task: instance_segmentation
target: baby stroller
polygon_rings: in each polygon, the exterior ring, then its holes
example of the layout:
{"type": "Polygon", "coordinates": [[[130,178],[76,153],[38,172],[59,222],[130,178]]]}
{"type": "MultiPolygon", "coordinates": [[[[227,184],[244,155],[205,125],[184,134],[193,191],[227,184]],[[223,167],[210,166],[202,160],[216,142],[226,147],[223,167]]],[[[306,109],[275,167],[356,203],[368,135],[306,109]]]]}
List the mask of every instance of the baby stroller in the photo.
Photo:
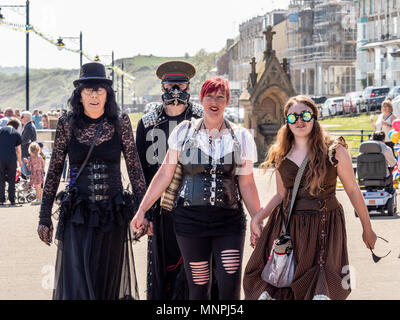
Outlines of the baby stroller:
{"type": "Polygon", "coordinates": [[[26,176],[25,176],[19,171],[17,171],[16,182],[16,199],[19,204],[28,203],[34,201],[36,198],[36,196],[34,188],[30,185],[29,181],[26,176]]]}
{"type": "MultiPolygon", "coordinates": [[[[396,190],[393,186],[392,169],[387,167],[387,162],[384,155],[382,153],[380,143],[377,141],[367,141],[360,144],[360,153],[357,158],[357,170],[358,182],[366,205],[369,213],[371,212],[385,214],[385,210],[390,217],[397,213],[397,197],[396,190]]],[[[356,211],[355,213],[356,217],[358,216],[356,211]]]]}

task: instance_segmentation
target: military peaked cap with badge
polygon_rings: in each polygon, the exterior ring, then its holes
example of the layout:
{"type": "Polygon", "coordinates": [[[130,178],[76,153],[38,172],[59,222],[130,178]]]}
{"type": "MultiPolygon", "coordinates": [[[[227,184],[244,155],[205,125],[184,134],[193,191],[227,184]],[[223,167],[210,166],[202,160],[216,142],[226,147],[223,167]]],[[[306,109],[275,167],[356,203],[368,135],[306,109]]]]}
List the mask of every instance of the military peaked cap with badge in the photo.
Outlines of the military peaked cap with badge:
{"type": "Polygon", "coordinates": [[[194,66],[189,63],[181,61],[169,61],[164,63],[159,66],[156,72],[158,78],[162,80],[162,82],[169,83],[167,82],[174,83],[189,82],[191,78],[193,78],[196,72],[194,66]]]}

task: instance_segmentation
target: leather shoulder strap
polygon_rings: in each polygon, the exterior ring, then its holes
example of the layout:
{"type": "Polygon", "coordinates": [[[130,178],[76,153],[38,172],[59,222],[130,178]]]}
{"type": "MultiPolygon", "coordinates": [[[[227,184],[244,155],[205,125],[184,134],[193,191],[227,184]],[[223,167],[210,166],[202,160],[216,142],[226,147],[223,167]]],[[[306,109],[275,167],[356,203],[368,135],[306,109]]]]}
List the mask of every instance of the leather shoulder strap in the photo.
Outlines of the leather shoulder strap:
{"type": "Polygon", "coordinates": [[[291,199],[290,205],[288,213],[287,222],[285,225],[284,220],[283,218],[282,220],[282,230],[284,234],[286,234],[290,219],[292,211],[297,194],[302,177],[306,166],[308,162],[308,156],[307,154],[298,170],[295,180],[293,189],[291,199]]]}
{"type": "Polygon", "coordinates": [[[94,148],[96,142],[102,130],[103,125],[103,121],[102,121],[98,124],[96,132],[94,137],[87,155],[78,172],[76,177],[74,181],[69,187],[70,189],[73,185],[74,186],[82,172],[86,165],[94,148]]]}

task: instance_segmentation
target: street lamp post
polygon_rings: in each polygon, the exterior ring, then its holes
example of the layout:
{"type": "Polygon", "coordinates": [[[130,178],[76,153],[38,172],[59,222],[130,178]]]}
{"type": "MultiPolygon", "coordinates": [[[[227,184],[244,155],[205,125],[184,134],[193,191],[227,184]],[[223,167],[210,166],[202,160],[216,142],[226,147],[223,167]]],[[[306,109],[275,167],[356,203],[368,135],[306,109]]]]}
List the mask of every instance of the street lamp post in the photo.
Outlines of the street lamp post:
{"type": "MultiPolygon", "coordinates": [[[[26,12],[26,27],[25,25],[26,31],[26,109],[28,112],[29,108],[29,32],[30,28],[29,19],[29,9],[30,1],[26,0],[26,5],[0,5],[0,10],[3,6],[3,8],[9,7],[10,8],[25,8],[26,12]]],[[[4,17],[0,12],[0,18],[4,20],[4,17]]]]}
{"type": "MultiPolygon", "coordinates": [[[[94,61],[96,62],[100,62],[102,60],[101,57],[111,57],[112,61],[111,62],[111,75],[113,83],[114,83],[114,63],[115,65],[114,56],[114,52],[113,50],[111,55],[96,55],[94,61]]],[[[107,69],[110,70],[110,66],[108,64],[107,69]]]]}
{"type": "Polygon", "coordinates": [[[121,70],[122,68],[121,80],[122,84],[121,91],[121,108],[123,111],[124,107],[124,72],[123,74],[124,70],[124,63],[122,60],[122,66],[121,70]]]}
{"type": "Polygon", "coordinates": [[[114,51],[112,51],[112,80],[114,84],[114,63],[115,65],[114,58],[114,51]]]}
{"type": "Polygon", "coordinates": [[[64,42],[62,41],[65,39],[70,39],[75,40],[79,39],[80,49],[80,68],[82,67],[83,61],[83,45],[82,36],[82,32],[80,32],[80,36],[78,37],[61,37],[61,35],[57,41],[57,44],[56,44],[59,50],[62,50],[65,46],[64,42]]]}
{"type": "Polygon", "coordinates": [[[29,28],[29,0],[27,0],[26,3],[26,109],[28,112],[29,108],[29,28]]]}

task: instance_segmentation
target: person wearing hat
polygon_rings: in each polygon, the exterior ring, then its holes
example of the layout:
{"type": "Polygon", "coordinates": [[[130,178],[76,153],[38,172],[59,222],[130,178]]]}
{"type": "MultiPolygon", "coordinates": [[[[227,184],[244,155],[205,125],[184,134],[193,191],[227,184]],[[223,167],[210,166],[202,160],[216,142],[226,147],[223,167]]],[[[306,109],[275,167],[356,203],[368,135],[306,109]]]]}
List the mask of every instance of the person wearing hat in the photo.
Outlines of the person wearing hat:
{"type": "Polygon", "coordinates": [[[53,150],[45,183],[39,219],[38,233],[41,240],[49,246],[52,242],[53,229],[51,216],[53,206],[63,169],[65,157],[68,155],[70,163],[69,191],[65,197],[56,196],[61,202],[59,210],[56,237],[58,241],[53,299],[60,300],[72,299],[77,300],[86,299],[95,300],[138,299],[138,294],[131,242],[130,222],[135,211],[134,197],[139,201],[143,196],[146,188],[144,178],[136,148],[131,125],[128,115],[121,114],[115,98],[111,80],[107,79],[104,65],[97,63],[87,63],[82,66],[79,79],[73,82],[75,88],[68,102],[71,111],[60,117],[57,127],[53,150]],[[124,156],[129,177],[133,190],[133,197],[123,190],[120,167],[121,151],[124,156]],[[90,157],[85,161],[90,152],[90,157]]]}
{"type": "MultiPolygon", "coordinates": [[[[195,74],[195,68],[189,63],[181,61],[169,61],[160,65],[156,72],[157,77],[161,80],[162,102],[145,114],[139,122],[137,127],[136,138],[137,146],[147,185],[148,186],[164,160],[168,147],[167,141],[170,133],[181,122],[193,118],[202,118],[203,110],[201,106],[190,102],[190,80],[195,74]]],[[[188,298],[187,286],[182,261],[182,256],[176,241],[172,220],[173,213],[160,208],[160,203],[159,201],[147,212],[146,217],[151,221],[149,230],[148,247],[147,300],[182,300],[188,298]]]]}

